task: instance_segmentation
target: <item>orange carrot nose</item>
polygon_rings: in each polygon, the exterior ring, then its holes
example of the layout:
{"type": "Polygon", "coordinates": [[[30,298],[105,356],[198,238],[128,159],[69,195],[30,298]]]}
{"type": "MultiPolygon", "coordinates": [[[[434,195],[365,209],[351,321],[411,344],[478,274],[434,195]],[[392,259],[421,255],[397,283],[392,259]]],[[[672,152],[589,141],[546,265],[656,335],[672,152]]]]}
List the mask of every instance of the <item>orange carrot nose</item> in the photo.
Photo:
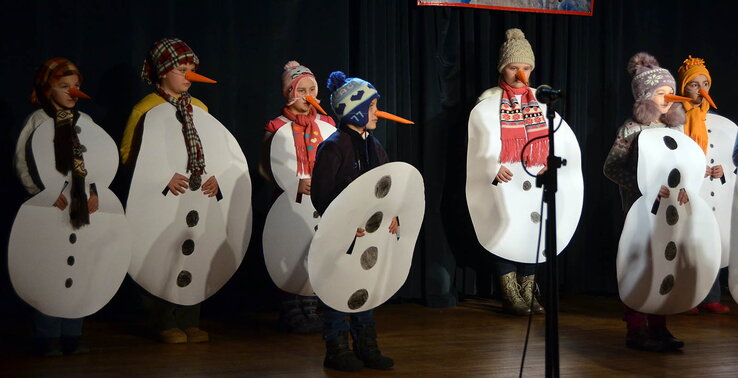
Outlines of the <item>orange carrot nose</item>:
{"type": "Polygon", "coordinates": [[[707,100],[710,105],[715,109],[717,109],[717,108],[714,102],[709,95],[707,91],[704,88],[699,90],[699,93],[703,98],[707,100]]]}
{"type": "Polygon", "coordinates": [[[377,110],[376,113],[377,117],[383,118],[386,119],[405,124],[413,124],[415,123],[411,121],[392,114],[387,112],[377,110]]]}
{"type": "Polygon", "coordinates": [[[529,85],[529,83],[525,74],[522,70],[518,70],[515,74],[515,77],[528,87],[529,85]]]}
{"type": "Polygon", "coordinates": [[[190,81],[193,82],[213,83],[217,83],[217,81],[191,71],[187,71],[185,74],[185,78],[190,81]]]}
{"type": "Polygon", "coordinates": [[[323,108],[319,105],[319,101],[313,97],[311,96],[307,96],[306,95],[305,100],[318,110],[320,112],[325,115],[327,115],[327,114],[323,108]]]}
{"type": "Polygon", "coordinates": [[[693,100],[691,98],[675,95],[669,94],[665,94],[664,97],[665,101],[670,102],[689,102],[693,100]]]}
{"type": "Polygon", "coordinates": [[[85,93],[75,87],[70,87],[68,92],[70,96],[78,98],[87,99],[91,99],[91,97],[85,93]]]}

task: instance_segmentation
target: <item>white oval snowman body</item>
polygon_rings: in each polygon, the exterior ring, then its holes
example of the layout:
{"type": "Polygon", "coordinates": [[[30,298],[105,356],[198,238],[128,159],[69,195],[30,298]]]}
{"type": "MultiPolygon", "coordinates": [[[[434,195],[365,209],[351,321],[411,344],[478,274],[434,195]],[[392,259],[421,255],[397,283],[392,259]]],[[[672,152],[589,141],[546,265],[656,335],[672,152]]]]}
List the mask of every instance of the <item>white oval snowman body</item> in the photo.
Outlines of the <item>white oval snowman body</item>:
{"type": "Polygon", "coordinates": [[[628,212],[620,239],[617,257],[617,274],[620,297],[625,305],[637,311],[652,314],[672,314],[686,311],[694,307],[705,298],[716,277],[720,264],[720,235],[716,220],[707,204],[699,195],[705,168],[704,153],[692,139],[680,132],[665,128],[643,130],[638,137],[638,186],[643,196],[636,200],[628,212]],[[682,205],[678,204],[679,189],[685,189],[690,201],[682,205]],[[657,199],[662,184],[670,188],[670,197],[657,199]]]}
{"type": "Polygon", "coordinates": [[[237,270],[245,255],[252,229],[251,186],[247,162],[236,140],[225,127],[212,116],[197,106],[193,106],[193,120],[203,147],[206,165],[202,183],[215,175],[222,196],[208,197],[199,189],[175,196],[165,188],[175,172],[187,176],[187,154],[181,124],[177,119],[175,107],[168,103],[161,103],[145,113],[141,146],[137,159],[127,203],[127,215],[135,236],[129,273],[136,282],[152,294],[175,304],[193,305],[201,302],[219,290],[237,270]]]}
{"type": "MultiPolygon", "coordinates": [[[[308,277],[307,266],[307,255],[310,244],[320,219],[318,214],[313,206],[309,195],[301,195],[298,202],[297,190],[299,181],[296,174],[297,168],[297,161],[291,120],[274,132],[270,150],[270,163],[274,179],[283,191],[272,205],[266,219],[262,239],[265,263],[267,270],[275,285],[287,292],[307,296],[315,295],[308,277]]],[[[320,129],[322,139],[328,138],[337,128],[319,118],[315,120],[320,129]]]]}
{"type": "MultiPolygon", "coordinates": [[[[535,187],[535,178],[528,175],[520,163],[504,164],[513,174],[512,180],[506,183],[498,183],[495,178],[501,165],[499,158],[502,144],[500,137],[500,109],[501,89],[494,88],[485,93],[491,94],[475,106],[469,115],[466,190],[467,203],[478,241],[487,251],[506,259],[523,263],[535,263],[540,222],[545,222],[547,218],[546,204],[541,215],[542,188],[535,187]]],[[[581,152],[575,135],[566,122],[557,114],[554,122],[558,129],[555,134],[555,154],[566,160],[566,165],[561,167],[558,172],[557,211],[557,255],[567,246],[577,227],[583,204],[583,179],[581,169],[581,152]]],[[[537,174],[543,166],[527,167],[532,174],[537,174]]],[[[542,248],[537,262],[546,261],[542,248]]],[[[539,104],[545,115],[547,105],[539,104]]]]}
{"type": "Polygon", "coordinates": [[[705,178],[700,193],[701,197],[705,200],[715,217],[719,226],[721,238],[721,267],[728,266],[730,256],[731,224],[731,214],[736,176],[735,168],[732,162],[732,153],[738,129],[734,123],[726,118],[713,113],[708,113],[706,120],[708,135],[708,142],[706,160],[708,166],[722,165],[724,173],[723,179],[705,178]]]}
{"type": "Polygon", "coordinates": [[[118,165],[117,147],[112,138],[87,115],[81,112],[75,128],[80,142],[86,149],[83,156],[87,173],[85,180],[85,190],[89,198],[90,183],[95,185],[98,196],[98,210],[90,215],[90,223],[76,230],[70,224],[69,207],[62,211],[52,205],[61,192],[70,200],[71,174],[63,175],[55,169],[54,138],[54,120],[50,118],[41,124],[31,135],[31,148],[37,171],[45,188],[22,205],[16,217],[11,233],[8,251],[8,261],[10,277],[13,287],[21,298],[42,313],[52,316],[66,318],[80,318],[96,312],[111,300],[123,281],[131,258],[131,234],[121,203],[108,186],[114,178],[118,165]]]}
{"type": "Polygon", "coordinates": [[[310,282],[317,296],[328,306],[339,311],[350,313],[370,310],[382,304],[401,288],[408,275],[417,238],[422,223],[425,206],[424,185],[422,175],[411,165],[401,162],[394,162],[379,166],[361,175],[347,186],[331,203],[324,213],[311,243],[308,255],[308,270],[310,282]],[[389,225],[394,217],[398,217],[399,223],[397,234],[389,233],[389,225]],[[356,237],[356,228],[365,228],[365,236],[356,237]]]}

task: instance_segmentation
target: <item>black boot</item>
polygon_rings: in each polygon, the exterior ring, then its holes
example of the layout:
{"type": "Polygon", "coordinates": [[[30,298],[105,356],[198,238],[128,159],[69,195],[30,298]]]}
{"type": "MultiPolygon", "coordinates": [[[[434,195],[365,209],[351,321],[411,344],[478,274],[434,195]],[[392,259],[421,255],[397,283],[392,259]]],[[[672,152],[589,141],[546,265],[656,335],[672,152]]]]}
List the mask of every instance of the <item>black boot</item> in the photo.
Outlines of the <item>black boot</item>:
{"type": "Polygon", "coordinates": [[[394,364],[394,362],[391,358],[383,356],[378,347],[376,339],[377,335],[374,327],[367,327],[357,332],[359,333],[354,337],[354,352],[358,358],[362,361],[366,367],[374,369],[386,370],[392,368],[394,364]]]}
{"type": "Polygon", "coordinates": [[[628,329],[626,339],[626,347],[633,349],[641,350],[651,352],[663,352],[668,350],[667,344],[661,340],[656,339],[651,336],[649,330],[645,327],[628,329]]]}
{"type": "Polygon", "coordinates": [[[679,350],[684,346],[684,342],[676,338],[670,333],[666,327],[661,327],[659,328],[651,329],[651,338],[658,340],[665,344],[665,348],[668,350],[679,350]]]}
{"type": "Polygon", "coordinates": [[[66,354],[76,355],[81,354],[85,354],[89,353],[89,348],[86,344],[82,343],[79,336],[62,336],[61,341],[62,351],[66,354]]]}
{"type": "Polygon", "coordinates": [[[304,297],[293,295],[288,297],[283,298],[281,304],[280,317],[279,321],[280,329],[285,332],[303,334],[316,333],[322,331],[322,322],[316,311],[317,301],[304,303],[304,297]],[[314,303],[312,306],[307,303],[314,303]]]}
{"type": "Polygon", "coordinates": [[[348,343],[348,332],[343,331],[337,336],[326,341],[326,355],[323,363],[324,367],[341,371],[356,371],[361,370],[364,366],[361,360],[357,359],[356,355],[350,350],[348,343]]]}

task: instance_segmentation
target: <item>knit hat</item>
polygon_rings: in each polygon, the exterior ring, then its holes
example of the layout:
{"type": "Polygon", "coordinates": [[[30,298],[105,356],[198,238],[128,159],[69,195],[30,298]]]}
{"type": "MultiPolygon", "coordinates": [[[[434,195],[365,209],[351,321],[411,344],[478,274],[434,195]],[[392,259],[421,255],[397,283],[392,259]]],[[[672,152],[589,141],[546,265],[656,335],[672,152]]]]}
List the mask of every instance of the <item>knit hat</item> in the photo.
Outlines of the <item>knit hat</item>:
{"type": "Polygon", "coordinates": [[[83,78],[76,65],[67,59],[60,57],[56,57],[48,60],[41,65],[37,71],[31,96],[29,100],[32,104],[44,107],[49,105],[49,99],[51,95],[51,89],[56,81],[62,77],[72,75],[77,75],[81,85],[83,78]]]}
{"type": "Polygon", "coordinates": [[[296,95],[296,88],[303,79],[310,79],[317,88],[318,86],[314,75],[309,68],[299,64],[297,61],[289,61],[284,67],[284,71],[282,74],[282,94],[287,100],[286,106],[290,106],[297,100],[296,95]]]}
{"type": "Polygon", "coordinates": [[[502,72],[505,66],[511,63],[521,63],[530,64],[534,69],[535,65],[535,57],[530,44],[521,30],[513,27],[505,32],[506,40],[500,48],[498,66],[498,72],[502,72]]]}
{"type": "Polygon", "coordinates": [[[330,98],[332,108],[339,118],[340,121],[360,127],[364,127],[368,121],[368,113],[372,100],[380,97],[374,86],[370,83],[359,78],[347,78],[343,72],[339,71],[335,71],[328,76],[327,88],[331,93],[330,98]]]}
{"type": "Polygon", "coordinates": [[[684,123],[684,109],[680,106],[672,106],[666,114],[662,115],[656,104],[652,99],[655,91],[660,87],[667,86],[676,91],[676,83],[674,78],[668,70],[660,67],[656,58],[649,54],[644,52],[640,52],[631,57],[628,63],[627,70],[633,76],[631,84],[632,92],[635,99],[633,110],[633,116],[636,121],[642,124],[648,124],[656,119],[658,119],[669,126],[675,126],[684,123]]]}
{"type": "Polygon", "coordinates": [[[713,82],[702,58],[694,58],[690,56],[682,62],[684,63],[678,68],[679,90],[679,94],[684,94],[684,89],[687,83],[701,74],[706,76],[709,82],[713,82]]]}
{"type": "Polygon", "coordinates": [[[191,63],[195,65],[195,68],[199,67],[199,59],[188,45],[178,38],[165,38],[154,43],[147,55],[141,74],[141,78],[149,84],[153,84],[158,83],[161,77],[171,70],[183,64],[191,63]]]}

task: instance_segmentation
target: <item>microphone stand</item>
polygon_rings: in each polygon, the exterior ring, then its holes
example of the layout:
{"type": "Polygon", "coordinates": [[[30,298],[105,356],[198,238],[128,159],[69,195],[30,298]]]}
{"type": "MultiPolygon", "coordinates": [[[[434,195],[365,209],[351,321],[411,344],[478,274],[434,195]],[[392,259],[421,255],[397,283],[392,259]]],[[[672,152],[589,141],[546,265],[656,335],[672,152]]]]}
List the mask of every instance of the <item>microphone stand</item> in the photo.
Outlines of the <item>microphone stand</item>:
{"type": "Polygon", "coordinates": [[[567,162],[554,154],[555,109],[553,105],[555,99],[547,103],[547,115],[549,130],[548,138],[549,144],[549,153],[547,161],[547,171],[535,180],[538,187],[543,186],[543,199],[547,206],[547,213],[545,239],[544,255],[547,259],[546,266],[546,281],[545,285],[546,295],[545,349],[546,353],[545,368],[546,377],[559,377],[559,352],[558,319],[559,304],[558,291],[556,225],[556,210],[557,170],[567,162]]]}

